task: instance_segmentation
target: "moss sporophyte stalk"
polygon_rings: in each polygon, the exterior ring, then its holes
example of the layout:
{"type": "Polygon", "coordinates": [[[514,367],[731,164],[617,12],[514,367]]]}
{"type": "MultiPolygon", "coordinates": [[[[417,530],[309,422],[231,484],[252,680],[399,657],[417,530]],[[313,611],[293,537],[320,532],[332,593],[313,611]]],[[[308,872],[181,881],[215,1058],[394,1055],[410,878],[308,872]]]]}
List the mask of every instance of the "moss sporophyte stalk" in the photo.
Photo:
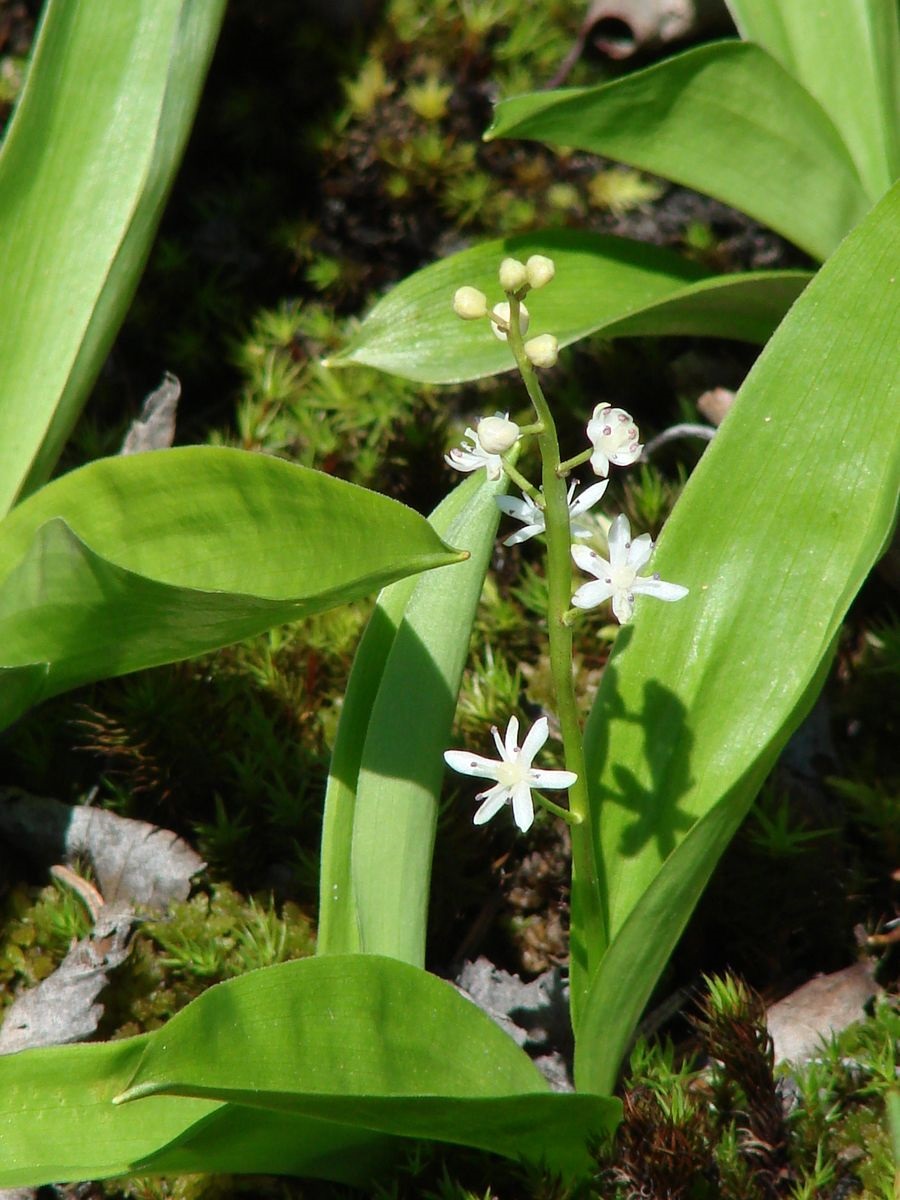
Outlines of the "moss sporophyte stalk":
{"type": "Polygon", "coordinates": [[[507,342],[535,412],[535,423],[521,427],[501,413],[483,418],[445,458],[452,467],[466,473],[484,468],[491,481],[506,475],[523,494],[496,498],[500,509],[523,526],[504,540],[509,546],[540,535],[546,538],[547,618],[551,674],[567,770],[542,771],[531,764],[549,736],[548,719],[541,717],[518,745],[518,718],[510,716],[504,739],[492,728],[500,762],[461,750],[446,751],[444,760],[457,772],[494,780],[494,786],[478,794],[481,803],[473,820],[481,825],[510,803],[515,823],[524,833],[534,819],[533,800],[571,824],[573,864],[573,956],[585,969],[580,978],[589,978],[595,956],[608,940],[595,847],[597,810],[592,810],[586,782],[583,743],[572,678],[572,623],[581,612],[612,600],[613,615],[620,623],[633,619],[636,596],[645,595],[671,602],[683,598],[688,588],[637,573],[648,563],[654,546],[648,533],[632,538],[627,516],[619,514],[609,522],[607,558],[583,543],[595,533],[583,516],[601,500],[608,488],[610,468],[634,465],[643,452],[637,425],[629,413],[608,404],[597,404],[585,429],[589,447],[563,461],[553,416],[536,371],[550,368],[558,361],[558,340],[549,332],[524,340],[530,318],[523,301],[529,291],[548,285],[555,275],[555,263],[544,255],[533,255],[524,263],[508,256],[499,266],[499,282],[507,298],[489,309],[486,294],[471,285],[456,290],[452,309],[464,320],[488,319],[494,335],[507,342]],[[536,437],[542,465],[540,485],[529,482],[507,458],[509,450],[524,437],[536,437]],[[572,470],[587,462],[601,480],[576,493],[577,484],[566,480],[572,470]],[[539,788],[568,789],[568,811],[541,795],[539,788]],[[595,578],[573,590],[573,563],[595,578]]]}

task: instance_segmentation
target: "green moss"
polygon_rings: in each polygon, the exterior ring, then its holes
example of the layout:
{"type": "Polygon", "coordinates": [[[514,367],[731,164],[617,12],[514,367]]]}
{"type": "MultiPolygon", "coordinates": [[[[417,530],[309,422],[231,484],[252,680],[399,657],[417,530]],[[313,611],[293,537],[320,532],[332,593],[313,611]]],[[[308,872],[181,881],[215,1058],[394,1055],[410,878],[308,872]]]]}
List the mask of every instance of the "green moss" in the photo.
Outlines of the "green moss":
{"type": "Polygon", "coordinates": [[[67,953],[73,940],[78,940],[90,932],[91,920],[83,904],[73,892],[59,884],[55,883],[39,889],[18,885],[13,887],[0,906],[0,1009],[11,1003],[17,989],[34,987],[54,971],[67,953]]]}

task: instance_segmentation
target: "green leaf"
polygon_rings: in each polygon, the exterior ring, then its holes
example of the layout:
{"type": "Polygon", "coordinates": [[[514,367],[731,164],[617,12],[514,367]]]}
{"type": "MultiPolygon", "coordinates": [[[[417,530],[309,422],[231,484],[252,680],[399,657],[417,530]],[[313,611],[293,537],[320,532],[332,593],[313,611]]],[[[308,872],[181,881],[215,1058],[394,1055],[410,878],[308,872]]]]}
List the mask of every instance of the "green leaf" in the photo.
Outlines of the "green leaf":
{"type": "MultiPolygon", "coordinates": [[[[357,788],[366,735],[384,670],[416,581],[411,576],[390,585],[380,594],[357,651],[341,708],[341,714],[331,760],[324,810],[320,862],[319,916],[317,930],[317,954],[357,952],[360,948],[359,921],[351,880],[351,857],[357,788]]],[[[472,476],[449,493],[428,519],[437,534],[444,536],[472,500],[482,481],[472,476]]]]}
{"type": "Polygon", "coordinates": [[[831,120],[811,95],[772,57],[758,46],[727,41],[704,45],[602,86],[525,94],[500,103],[486,137],[526,138],[602,154],[704,192],[736,207],[780,233],[817,258],[824,259],[871,206],[848,151],[831,120]]]}
{"type": "Polygon", "coordinates": [[[571,1175],[591,1170],[587,1140],[615,1127],[621,1109],[617,1101],[598,1097],[553,1094],[525,1054],[496,1025],[450,985],[408,965],[366,954],[301,960],[254,972],[208,990],[154,1034],[105,1046],[58,1047],[0,1058],[0,1186],[34,1186],[52,1181],[86,1179],[129,1171],[277,1171],[365,1182],[396,1138],[420,1137],[475,1146],[571,1175]]]}
{"type": "Polygon", "coordinates": [[[0,515],[49,474],[86,398],[129,303],[148,252],[190,128],[223,13],[224,0],[130,0],[124,4],[74,0],[48,0],[22,94],[0,153],[0,294],[0,515]]]}
{"type": "Polygon", "coordinates": [[[397,1141],[361,1128],[207,1100],[176,1097],[151,1098],[132,1105],[114,1105],[113,1100],[126,1086],[149,1038],[145,1036],[108,1043],[47,1048],[0,1058],[0,1187],[39,1186],[53,1181],[99,1179],[145,1169],[154,1173],[227,1172],[296,1173],[361,1186],[390,1164],[397,1155],[397,1141]]]}
{"type": "Polygon", "coordinates": [[[491,484],[479,474],[456,490],[460,497],[442,514],[438,527],[445,537],[470,551],[471,559],[453,571],[419,579],[405,608],[402,620],[386,660],[366,731],[355,800],[351,860],[352,898],[356,908],[360,951],[388,955],[419,966],[424,965],[429,889],[439,798],[445,771],[442,752],[447,748],[476,609],[492,553],[500,513],[494,498],[506,490],[506,478],[491,484]]]}
{"type": "Polygon", "coordinates": [[[653,566],[664,578],[690,585],[690,596],[676,604],[653,607],[653,600],[640,600],[634,626],[622,632],[585,730],[592,801],[598,812],[612,943],[596,974],[577,1030],[576,1077],[580,1088],[603,1091],[613,1080],[629,1034],[719,855],[785,740],[812,702],[844,614],[894,526],[900,461],[900,388],[896,309],[897,274],[893,238],[900,216],[899,184],[825,265],[761,355],[726,420],[692,476],[664,532],[653,566]]]}
{"type": "Polygon", "coordinates": [[[208,990],[150,1039],[121,1102],[138,1102],[163,1094],[233,1101],[249,1106],[318,1117],[393,1135],[422,1137],[471,1145],[568,1173],[589,1169],[586,1140],[615,1125],[619,1110],[618,1102],[593,1096],[555,1095],[525,1054],[485,1015],[447,983],[405,963],[372,955],[334,955],[289,963],[250,974],[208,990]]]}
{"type": "Polygon", "coordinates": [[[848,147],[871,201],[879,199],[900,173],[900,14],[893,0],[844,0],[837,14],[825,15],[815,0],[796,0],[788,5],[767,0],[727,0],[742,37],[758,43],[811,93],[830,117],[848,147]]]}
{"type": "Polygon", "coordinates": [[[221,1108],[220,1103],[200,1100],[154,1100],[144,1108],[116,1108],[111,1101],[136,1068],[147,1041],[147,1036],[110,1043],[35,1050],[0,1057],[0,1187],[26,1187],[61,1180],[84,1180],[125,1173],[132,1163],[221,1108]]]}
{"type": "Polygon", "coordinates": [[[6,688],[0,712],[9,720],[29,703],[91,680],[185,658],[364,595],[404,575],[459,561],[465,556],[446,548],[424,518],[392,500],[328,476],[261,455],[212,447],[190,447],[98,461],[52,482],[16,508],[0,525],[0,667],[21,669],[1,679],[6,688]]]}
{"type": "Polygon", "coordinates": [[[807,272],[787,271],[714,276],[673,252],[628,239],[564,230],[551,230],[490,241],[434,263],[404,280],[376,304],[352,339],[327,365],[362,364],[415,380],[437,383],[459,382],[513,369],[510,351],[488,328],[487,322],[462,322],[451,309],[455,289],[468,284],[486,292],[491,303],[502,298],[497,273],[502,258],[509,255],[523,259],[536,252],[552,256],[557,274],[551,285],[528,296],[531,334],[552,331],[563,346],[600,331],[609,337],[665,334],[717,336],[764,343],[811,276],[807,272]]]}

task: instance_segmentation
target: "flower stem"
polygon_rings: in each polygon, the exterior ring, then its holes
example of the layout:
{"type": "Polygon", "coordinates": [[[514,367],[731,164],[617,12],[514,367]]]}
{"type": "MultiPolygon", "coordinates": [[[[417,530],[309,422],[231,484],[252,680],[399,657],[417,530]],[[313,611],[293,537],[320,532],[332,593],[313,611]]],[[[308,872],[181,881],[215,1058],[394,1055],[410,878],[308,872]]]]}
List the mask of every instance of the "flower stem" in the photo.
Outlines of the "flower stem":
{"type": "Polygon", "coordinates": [[[572,541],[566,484],[560,476],[560,451],[555,423],[533,366],[525,354],[520,328],[520,301],[511,295],[508,341],[543,431],[537,436],[541,454],[547,552],[549,654],[567,768],[577,773],[577,781],[569,790],[569,809],[579,823],[571,825],[573,865],[570,987],[572,999],[573,1021],[575,1025],[596,964],[607,943],[607,930],[586,773],[582,735],[574,690],[572,664],[572,631],[565,619],[570,607],[573,568],[570,549],[572,541]]]}
{"type": "Polygon", "coordinates": [[[538,505],[538,507],[543,507],[543,502],[539,490],[526,479],[513,465],[506,456],[503,456],[503,464],[505,472],[510,479],[526,494],[530,495],[538,505]]]}
{"type": "Polygon", "coordinates": [[[577,825],[581,824],[581,818],[574,812],[557,805],[538,792],[534,792],[533,796],[541,806],[553,814],[564,820],[569,825],[577,825]]]}
{"type": "Polygon", "coordinates": [[[589,449],[559,464],[557,468],[557,474],[561,477],[567,475],[570,471],[588,461],[593,453],[593,448],[589,449]]]}

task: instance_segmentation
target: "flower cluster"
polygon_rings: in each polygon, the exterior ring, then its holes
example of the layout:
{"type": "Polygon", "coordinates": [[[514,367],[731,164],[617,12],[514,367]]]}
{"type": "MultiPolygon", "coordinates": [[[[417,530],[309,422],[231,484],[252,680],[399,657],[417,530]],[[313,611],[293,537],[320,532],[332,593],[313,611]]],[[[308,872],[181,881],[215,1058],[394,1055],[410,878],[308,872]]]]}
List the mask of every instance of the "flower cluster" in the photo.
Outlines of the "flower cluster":
{"type": "MultiPolygon", "coordinates": [[[[598,531],[598,523],[587,515],[607,492],[611,467],[624,468],[640,460],[643,451],[638,428],[630,413],[604,402],[596,406],[585,428],[590,448],[554,468],[557,478],[565,478],[575,467],[587,462],[599,481],[577,492],[577,483],[571,482],[566,497],[571,558],[579,569],[594,578],[578,586],[571,598],[572,610],[562,618],[565,624],[580,610],[590,610],[610,600],[614,617],[622,624],[634,616],[636,595],[645,595],[671,602],[687,596],[688,588],[661,580],[658,573],[641,574],[654,549],[649,533],[632,538],[628,517],[620,513],[608,522],[606,558],[586,544],[598,531]]],[[[541,433],[552,419],[533,372],[533,367],[551,367],[557,362],[558,342],[552,334],[517,342],[518,361],[539,417],[537,424],[524,428],[500,412],[467,429],[461,446],[450,451],[445,461],[456,470],[470,473],[483,467],[489,479],[496,482],[505,474],[521,485],[521,497],[500,495],[495,500],[502,513],[517,520],[521,527],[505,538],[504,545],[513,546],[547,533],[546,496],[521,476],[503,456],[526,434],[541,433]]],[[[475,815],[475,824],[483,824],[510,802],[515,823],[525,832],[534,820],[533,790],[570,788],[579,778],[575,772],[538,770],[531,764],[548,737],[547,718],[538,719],[519,748],[517,719],[511,716],[504,739],[494,727],[492,732],[501,760],[496,761],[463,751],[446,751],[445,760],[455,771],[495,781],[494,786],[478,794],[481,804],[475,815]]],[[[474,287],[460,287],[455,294],[452,307],[462,319],[488,318],[497,337],[507,341],[515,312],[520,339],[526,333],[530,319],[523,300],[529,291],[550,283],[556,271],[552,260],[542,255],[532,255],[525,263],[506,257],[500,265],[499,281],[508,298],[489,310],[486,295],[474,287]]],[[[538,796],[539,803],[571,820],[579,820],[538,796]]],[[[555,528],[559,529],[563,511],[557,507],[555,528]]],[[[554,505],[562,506],[562,496],[554,492],[554,505]]]]}

